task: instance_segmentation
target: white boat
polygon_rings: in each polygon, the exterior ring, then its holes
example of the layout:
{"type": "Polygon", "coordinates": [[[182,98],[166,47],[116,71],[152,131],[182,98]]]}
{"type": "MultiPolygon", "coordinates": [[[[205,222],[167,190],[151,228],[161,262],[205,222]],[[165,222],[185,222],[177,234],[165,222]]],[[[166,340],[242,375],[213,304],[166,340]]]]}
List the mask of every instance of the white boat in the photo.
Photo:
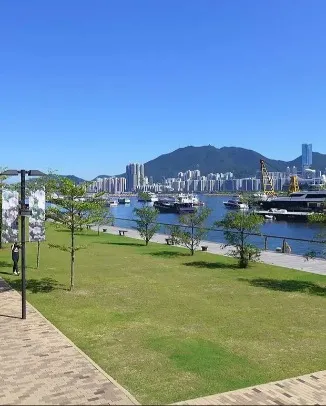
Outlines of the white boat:
{"type": "Polygon", "coordinates": [[[264,215],[265,219],[270,220],[274,220],[275,217],[272,215],[265,215],[265,217],[264,215]]]}
{"type": "Polygon", "coordinates": [[[232,209],[243,210],[248,210],[249,208],[248,204],[242,202],[238,196],[234,196],[233,198],[228,200],[228,201],[222,203],[224,204],[226,208],[232,209]]]}
{"type": "Polygon", "coordinates": [[[118,206],[118,202],[115,200],[110,200],[108,203],[109,207],[114,207],[118,206]]]}
{"type": "Polygon", "coordinates": [[[154,202],[158,201],[158,198],[156,194],[151,192],[146,192],[147,198],[145,199],[141,197],[138,198],[138,202],[154,202]]]}
{"type": "Polygon", "coordinates": [[[193,194],[186,194],[180,193],[177,197],[177,201],[180,203],[190,203],[194,206],[203,206],[204,204],[205,203],[201,202],[197,196],[193,194]]]}
{"type": "Polygon", "coordinates": [[[269,197],[267,194],[263,193],[255,193],[254,192],[253,197],[255,200],[263,201],[267,201],[269,197]]]}
{"type": "Polygon", "coordinates": [[[129,198],[119,198],[118,200],[118,204],[130,204],[130,202],[131,202],[129,198]]]}

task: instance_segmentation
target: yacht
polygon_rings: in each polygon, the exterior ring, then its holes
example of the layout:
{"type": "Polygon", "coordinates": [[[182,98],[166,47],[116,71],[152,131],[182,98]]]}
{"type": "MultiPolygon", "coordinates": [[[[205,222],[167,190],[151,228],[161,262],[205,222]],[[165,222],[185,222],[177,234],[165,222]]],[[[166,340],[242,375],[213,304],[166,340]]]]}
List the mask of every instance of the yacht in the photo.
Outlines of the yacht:
{"type": "Polygon", "coordinates": [[[268,195],[265,193],[254,193],[253,196],[254,200],[266,201],[268,199],[268,195]]]}
{"type": "Polygon", "coordinates": [[[131,200],[128,198],[119,198],[118,200],[118,204],[130,204],[131,200]]]}
{"type": "Polygon", "coordinates": [[[114,200],[109,200],[107,203],[108,206],[110,207],[114,207],[118,206],[118,201],[114,200]]]}
{"type": "Polygon", "coordinates": [[[260,207],[264,210],[276,209],[280,209],[289,211],[294,212],[323,212],[326,208],[326,191],[302,191],[292,193],[288,196],[284,197],[271,197],[266,199],[259,202],[260,207]]]}
{"type": "Polygon", "coordinates": [[[195,206],[203,206],[204,204],[205,203],[201,202],[197,196],[193,194],[186,194],[180,193],[177,197],[177,201],[181,203],[190,203],[194,205],[195,206]]]}
{"type": "Polygon", "coordinates": [[[249,208],[248,204],[245,203],[240,200],[240,197],[236,196],[232,197],[234,198],[228,200],[228,201],[222,203],[224,204],[226,208],[231,209],[244,210],[248,210],[249,208]]]}
{"type": "Polygon", "coordinates": [[[158,201],[158,198],[156,194],[151,192],[146,192],[146,195],[149,197],[145,199],[141,197],[138,198],[138,202],[153,202],[158,201]]]}
{"type": "Polygon", "coordinates": [[[154,208],[155,208],[161,213],[166,213],[185,214],[194,213],[196,210],[196,208],[192,203],[188,202],[182,202],[174,201],[171,199],[163,199],[154,202],[154,208]]]}

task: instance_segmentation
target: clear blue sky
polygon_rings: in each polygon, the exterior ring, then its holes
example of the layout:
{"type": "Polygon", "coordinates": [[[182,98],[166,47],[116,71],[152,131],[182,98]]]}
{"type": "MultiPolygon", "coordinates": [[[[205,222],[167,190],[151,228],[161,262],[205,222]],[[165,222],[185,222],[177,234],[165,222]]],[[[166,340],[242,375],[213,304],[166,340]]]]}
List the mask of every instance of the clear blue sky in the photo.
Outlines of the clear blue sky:
{"type": "Polygon", "coordinates": [[[1,165],[14,168],[56,169],[63,174],[75,174],[88,179],[100,174],[115,174],[123,172],[128,162],[145,162],[159,155],[187,145],[239,146],[256,150],[269,157],[289,160],[301,155],[301,142],[312,142],[314,151],[326,153],[326,54],[325,50],[326,28],[326,0],[196,0],[1,0],[0,5],[0,109],[1,165]]]}

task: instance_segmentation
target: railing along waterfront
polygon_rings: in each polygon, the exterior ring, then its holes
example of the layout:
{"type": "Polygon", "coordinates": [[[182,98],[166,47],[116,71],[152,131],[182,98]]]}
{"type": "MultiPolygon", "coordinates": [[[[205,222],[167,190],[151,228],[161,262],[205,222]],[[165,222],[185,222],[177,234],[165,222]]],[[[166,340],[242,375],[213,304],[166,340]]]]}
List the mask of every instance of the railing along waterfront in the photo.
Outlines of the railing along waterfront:
{"type": "MultiPolygon", "coordinates": [[[[249,236],[250,243],[251,243],[263,250],[268,250],[275,251],[280,249],[284,252],[288,252],[288,246],[290,246],[290,252],[293,254],[304,255],[310,252],[315,252],[317,257],[323,257],[323,249],[322,245],[326,244],[326,240],[315,240],[284,236],[261,233],[255,233],[243,232],[244,235],[249,236]]],[[[207,236],[205,240],[215,243],[225,244],[224,233],[225,229],[212,227],[203,227],[207,232],[207,236]]],[[[134,229],[136,229],[135,224],[137,220],[136,219],[116,217],[115,216],[113,225],[134,229]]],[[[168,227],[177,225],[186,229],[191,229],[183,224],[174,223],[154,222],[161,227],[160,228],[159,233],[164,234],[169,234],[168,227]]],[[[236,233],[241,233],[241,231],[233,230],[227,230],[236,233]]],[[[200,227],[194,227],[194,229],[198,229],[200,227]]]]}

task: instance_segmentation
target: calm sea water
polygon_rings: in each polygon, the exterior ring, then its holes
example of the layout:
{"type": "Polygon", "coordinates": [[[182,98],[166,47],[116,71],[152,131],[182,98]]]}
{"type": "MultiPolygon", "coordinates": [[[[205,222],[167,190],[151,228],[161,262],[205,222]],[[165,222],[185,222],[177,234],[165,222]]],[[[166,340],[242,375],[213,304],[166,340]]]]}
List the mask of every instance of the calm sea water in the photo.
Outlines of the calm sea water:
{"type": "MultiPolygon", "coordinates": [[[[261,226],[261,232],[264,234],[288,238],[300,238],[310,240],[318,240],[317,235],[322,232],[322,228],[318,225],[314,225],[304,222],[267,221],[261,226]]],[[[119,205],[110,209],[115,218],[115,225],[118,226],[132,228],[136,225],[133,221],[127,221],[135,218],[133,211],[135,207],[142,207],[136,197],[132,197],[129,205],[119,205]]],[[[228,210],[224,207],[223,202],[229,198],[226,196],[203,196],[199,197],[212,211],[206,225],[211,228],[216,220],[221,220],[228,210]]],[[[323,248],[323,244],[318,244],[287,240],[292,249],[292,253],[303,254],[313,250],[320,252],[323,248]]],[[[179,216],[175,214],[160,214],[157,220],[161,223],[177,224],[179,216]]],[[[215,242],[224,242],[223,233],[216,231],[210,231],[206,239],[215,242]]],[[[272,238],[268,238],[268,249],[274,250],[278,247],[282,246],[282,239],[272,238]]],[[[262,248],[264,245],[264,239],[261,237],[253,237],[251,241],[262,248]]],[[[166,233],[166,227],[162,226],[160,232],[166,233]]]]}

